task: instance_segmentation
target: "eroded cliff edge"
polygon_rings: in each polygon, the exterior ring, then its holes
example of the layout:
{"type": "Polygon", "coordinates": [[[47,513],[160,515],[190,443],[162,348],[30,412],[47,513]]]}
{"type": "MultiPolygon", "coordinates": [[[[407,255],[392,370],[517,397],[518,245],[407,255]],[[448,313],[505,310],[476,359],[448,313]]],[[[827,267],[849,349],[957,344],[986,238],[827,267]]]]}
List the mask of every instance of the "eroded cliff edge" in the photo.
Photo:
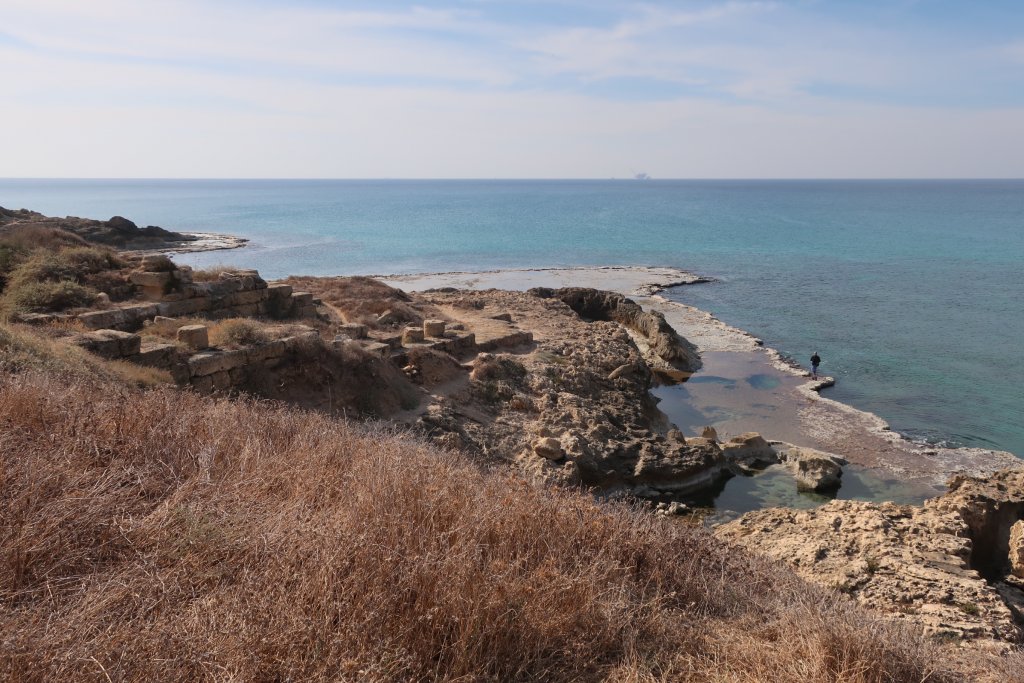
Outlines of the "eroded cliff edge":
{"type": "Polygon", "coordinates": [[[949,639],[1020,643],[1024,621],[1024,470],[1009,470],[984,479],[959,475],[950,480],[949,491],[918,506],[836,500],[811,510],[776,508],[754,511],[715,529],[717,536],[790,565],[808,580],[850,594],[861,604],[892,617],[921,625],[930,633],[949,639]]]}

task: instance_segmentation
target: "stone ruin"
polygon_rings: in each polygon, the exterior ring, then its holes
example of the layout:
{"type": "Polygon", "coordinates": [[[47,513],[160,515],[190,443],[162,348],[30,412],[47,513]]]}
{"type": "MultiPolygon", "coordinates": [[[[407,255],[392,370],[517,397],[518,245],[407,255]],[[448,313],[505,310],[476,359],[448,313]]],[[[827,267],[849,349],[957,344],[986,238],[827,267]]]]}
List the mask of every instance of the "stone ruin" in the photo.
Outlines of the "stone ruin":
{"type": "MultiPolygon", "coordinates": [[[[23,317],[23,322],[40,324],[58,319],[75,319],[89,331],[75,336],[72,342],[106,359],[121,360],[169,371],[175,382],[205,393],[230,390],[241,385],[251,373],[274,370],[289,353],[308,343],[320,341],[320,332],[310,327],[290,336],[232,350],[210,349],[208,326],[200,324],[183,325],[176,319],[185,316],[215,320],[231,318],[264,318],[296,321],[317,319],[320,302],[307,292],[293,292],[291,285],[266,283],[255,270],[235,270],[223,272],[216,281],[194,282],[190,267],[178,266],[164,256],[146,256],[140,269],[130,274],[130,280],[146,303],[118,306],[72,315],[36,315],[23,317]],[[177,343],[144,342],[141,332],[154,326],[174,335],[177,343]]],[[[475,334],[462,329],[462,324],[433,319],[398,331],[369,330],[366,325],[345,322],[330,345],[339,350],[351,346],[373,357],[391,360],[401,367],[407,362],[409,351],[419,348],[440,351],[456,356],[532,342],[532,333],[518,329],[509,320],[507,332],[478,343],[475,334]]]]}

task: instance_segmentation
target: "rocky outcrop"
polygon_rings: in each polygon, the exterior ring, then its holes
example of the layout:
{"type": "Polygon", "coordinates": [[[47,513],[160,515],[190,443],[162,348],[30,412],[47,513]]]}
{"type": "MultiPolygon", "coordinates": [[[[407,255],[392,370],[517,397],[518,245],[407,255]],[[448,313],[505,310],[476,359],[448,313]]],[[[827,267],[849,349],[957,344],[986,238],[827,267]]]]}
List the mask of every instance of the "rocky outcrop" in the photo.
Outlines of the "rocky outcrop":
{"type": "Polygon", "coordinates": [[[752,512],[715,530],[716,535],[789,564],[809,580],[848,592],[861,603],[894,618],[918,623],[930,632],[956,638],[1020,641],[1024,593],[1012,573],[1019,554],[1018,530],[1024,517],[1024,471],[1004,471],[986,480],[958,476],[951,483],[949,492],[918,507],[836,500],[812,510],[770,509],[752,512]]]}
{"type": "MultiPolygon", "coordinates": [[[[591,486],[609,492],[649,497],[688,492],[710,485],[728,472],[720,448],[714,441],[686,437],[666,423],[649,392],[653,378],[650,366],[626,324],[584,307],[581,315],[559,297],[516,292],[451,290],[423,292],[424,300],[450,319],[501,338],[519,331],[498,329],[510,325],[508,311],[515,311],[516,330],[528,331],[523,343],[508,347],[507,353],[481,353],[468,365],[467,388],[435,399],[417,423],[439,443],[469,449],[498,460],[511,460],[532,479],[552,483],[591,486]]],[[[610,295],[622,312],[635,305],[616,295],[610,295]]],[[[597,299],[581,298],[593,305],[607,293],[597,293],[597,299]]]]}
{"type": "Polygon", "coordinates": [[[803,491],[825,492],[837,489],[841,485],[842,468],[847,462],[836,455],[805,447],[799,447],[783,442],[769,442],[754,431],[734,437],[721,445],[722,453],[730,468],[739,473],[748,474],[772,465],[784,464],[796,481],[797,489],[803,491]]]}
{"type": "MultiPolygon", "coordinates": [[[[780,462],[779,457],[772,445],[759,434],[752,432],[748,432],[733,438],[721,445],[724,456],[728,462],[743,470],[758,469],[780,462]]],[[[718,438],[712,427],[707,427],[704,432],[714,434],[713,438],[718,438]]]]}
{"type": "Polygon", "coordinates": [[[587,288],[533,288],[528,293],[541,298],[555,298],[566,304],[583,319],[589,321],[612,321],[620,324],[638,335],[646,351],[675,370],[693,373],[701,367],[700,357],[695,346],[677,334],[667,322],[661,313],[654,311],[646,311],[638,304],[618,293],[587,288]]]}
{"type": "Polygon", "coordinates": [[[158,249],[169,244],[177,244],[197,241],[196,236],[173,232],[156,226],[139,227],[132,221],[120,216],[115,216],[105,221],[70,216],[61,218],[45,216],[39,213],[25,209],[11,210],[0,207],[0,232],[17,227],[33,226],[58,229],[71,233],[91,243],[122,249],[138,250],[143,249],[158,249]]]}
{"type": "Polygon", "coordinates": [[[847,462],[838,456],[811,448],[779,445],[777,449],[780,461],[786,465],[796,479],[798,490],[806,491],[821,492],[831,491],[839,488],[841,483],[842,468],[847,462]]]}

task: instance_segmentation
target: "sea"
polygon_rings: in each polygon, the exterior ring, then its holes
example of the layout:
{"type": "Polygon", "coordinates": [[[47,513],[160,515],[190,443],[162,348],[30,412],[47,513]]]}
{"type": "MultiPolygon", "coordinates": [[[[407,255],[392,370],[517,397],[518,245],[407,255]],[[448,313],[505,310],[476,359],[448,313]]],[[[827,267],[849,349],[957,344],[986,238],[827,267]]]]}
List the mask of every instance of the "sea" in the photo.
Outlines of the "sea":
{"type": "Polygon", "coordinates": [[[251,240],[243,249],[177,257],[197,267],[221,264],[257,267],[267,279],[289,275],[386,274],[601,265],[672,266],[713,278],[713,282],[670,289],[664,296],[705,309],[806,366],[815,351],[823,358],[821,370],[838,380],[824,395],[879,415],[908,438],[940,444],[1003,449],[1024,457],[1024,180],[832,181],[604,180],[70,180],[0,179],[0,206],[98,218],[122,215],[138,223],[182,231],[231,233],[251,240]]]}

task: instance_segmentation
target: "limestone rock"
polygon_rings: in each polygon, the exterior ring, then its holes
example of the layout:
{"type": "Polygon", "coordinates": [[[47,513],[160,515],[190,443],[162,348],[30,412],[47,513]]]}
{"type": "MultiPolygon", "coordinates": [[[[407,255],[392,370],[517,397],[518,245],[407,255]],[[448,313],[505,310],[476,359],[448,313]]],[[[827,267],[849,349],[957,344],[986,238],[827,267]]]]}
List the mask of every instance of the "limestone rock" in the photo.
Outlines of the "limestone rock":
{"type": "Polygon", "coordinates": [[[718,441],[719,437],[717,431],[714,427],[710,426],[705,426],[702,430],[701,437],[712,441],[718,441]]]}
{"type": "Polygon", "coordinates": [[[687,514],[690,510],[688,506],[683,503],[677,501],[673,501],[668,503],[662,502],[657,504],[655,510],[657,514],[668,516],[687,514]]]}
{"type": "MultiPolygon", "coordinates": [[[[759,466],[764,466],[779,462],[778,457],[772,446],[759,434],[755,432],[749,432],[732,438],[721,445],[723,455],[727,461],[743,468],[751,468],[759,466]]],[[[704,429],[714,432],[713,428],[708,427],[704,429]]]]}
{"type": "Polygon", "coordinates": [[[403,330],[402,337],[402,344],[406,345],[414,343],[422,343],[424,340],[424,336],[423,329],[419,327],[407,327],[403,330]]]}
{"type": "Polygon", "coordinates": [[[552,437],[544,437],[534,442],[533,449],[536,454],[544,458],[555,461],[560,459],[564,456],[560,441],[552,437]]]}
{"type": "Polygon", "coordinates": [[[201,350],[209,347],[208,332],[208,328],[204,325],[186,325],[177,329],[176,336],[177,340],[192,349],[197,350],[201,350]]]}
{"type": "Polygon", "coordinates": [[[686,439],[684,435],[680,430],[673,428],[668,431],[666,437],[671,441],[675,441],[682,444],[686,444],[686,439]]]}
{"type": "Polygon", "coordinates": [[[446,323],[444,320],[430,319],[423,321],[423,332],[426,337],[431,337],[438,338],[444,336],[446,323]]]}
{"type": "Polygon", "coordinates": [[[959,638],[1017,642],[1023,635],[1009,606],[1021,593],[1002,579],[1013,567],[1012,549],[1019,549],[1024,530],[1024,470],[1010,470],[982,479],[959,476],[951,480],[950,491],[917,507],[852,501],[833,501],[815,509],[801,510],[778,508],[755,511],[714,529],[717,536],[791,565],[808,580],[847,592],[863,605],[894,618],[922,625],[930,633],[959,638]]]}
{"type": "Polygon", "coordinates": [[[638,374],[642,375],[649,372],[646,367],[639,363],[626,363],[615,368],[608,376],[609,379],[614,380],[629,374],[638,374]]]}
{"type": "Polygon", "coordinates": [[[1019,520],[1011,528],[1009,539],[1009,558],[1011,573],[1016,577],[1024,578],[1024,520],[1019,520]]]}
{"type": "MultiPolygon", "coordinates": [[[[447,289],[421,293],[422,300],[448,317],[459,318],[469,330],[480,330],[474,362],[463,367],[471,371],[464,394],[452,396],[461,404],[452,414],[467,447],[489,457],[510,459],[531,480],[559,484],[569,480],[610,493],[661,498],[666,493],[692,491],[711,484],[725,474],[720,450],[716,443],[668,432],[649,390],[652,382],[651,361],[639,340],[648,338],[623,322],[577,312],[560,298],[497,290],[475,291],[447,289]],[[511,352],[492,353],[491,341],[517,334],[511,352]],[[511,310],[518,327],[503,329],[510,323],[492,319],[493,314],[511,310]],[[552,441],[546,457],[535,450],[535,443],[550,437],[552,441]],[[568,477],[563,462],[572,462],[568,477]]],[[[623,314],[634,309],[621,298],[623,314]]],[[[431,312],[426,318],[441,318],[431,312]]]]}
{"type": "Polygon", "coordinates": [[[845,460],[837,456],[810,448],[798,447],[790,447],[779,451],[779,459],[786,464],[796,479],[799,490],[820,492],[834,489],[840,487],[842,472],[842,466],[846,464],[845,460]]]}
{"type": "Polygon", "coordinates": [[[364,339],[367,335],[367,326],[359,323],[347,323],[339,326],[339,333],[350,339],[364,339]]]}
{"type": "Polygon", "coordinates": [[[586,321],[613,321],[635,332],[642,340],[652,356],[678,370],[693,372],[702,366],[696,347],[687,340],[679,336],[665,320],[661,312],[647,311],[633,301],[618,293],[587,288],[570,287],[561,289],[537,288],[529,290],[529,294],[545,299],[553,298],[561,300],[586,321]]]}
{"type": "Polygon", "coordinates": [[[103,329],[80,335],[74,339],[74,343],[99,356],[110,359],[117,359],[137,355],[141,347],[141,339],[139,335],[111,329],[103,329]]]}

